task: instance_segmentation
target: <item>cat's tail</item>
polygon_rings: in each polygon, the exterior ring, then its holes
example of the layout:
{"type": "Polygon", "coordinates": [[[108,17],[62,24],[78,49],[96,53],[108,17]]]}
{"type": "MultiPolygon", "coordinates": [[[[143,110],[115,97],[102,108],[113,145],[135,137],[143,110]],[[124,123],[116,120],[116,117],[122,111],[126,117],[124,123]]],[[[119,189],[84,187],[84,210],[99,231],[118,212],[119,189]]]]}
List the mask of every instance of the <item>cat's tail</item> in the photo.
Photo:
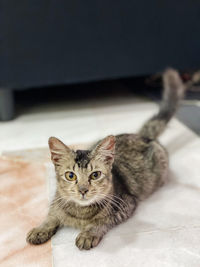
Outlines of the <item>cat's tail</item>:
{"type": "Polygon", "coordinates": [[[154,140],[162,133],[170,119],[172,118],[176,111],[180,101],[183,97],[184,95],[185,87],[177,71],[172,69],[169,69],[164,72],[163,77],[163,82],[164,88],[162,101],[160,107],[158,114],[154,115],[151,119],[147,121],[141,129],[139,133],[140,136],[147,140],[154,140]]]}

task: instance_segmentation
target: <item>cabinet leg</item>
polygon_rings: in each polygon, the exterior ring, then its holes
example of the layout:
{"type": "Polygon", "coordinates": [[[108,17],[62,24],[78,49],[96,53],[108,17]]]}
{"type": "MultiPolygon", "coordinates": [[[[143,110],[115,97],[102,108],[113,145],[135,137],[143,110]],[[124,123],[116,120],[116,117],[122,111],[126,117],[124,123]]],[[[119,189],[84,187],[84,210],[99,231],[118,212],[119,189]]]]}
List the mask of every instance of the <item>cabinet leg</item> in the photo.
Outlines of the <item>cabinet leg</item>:
{"type": "Polygon", "coordinates": [[[4,88],[0,88],[0,119],[1,121],[5,121],[10,120],[14,118],[14,93],[12,89],[4,88]]]}

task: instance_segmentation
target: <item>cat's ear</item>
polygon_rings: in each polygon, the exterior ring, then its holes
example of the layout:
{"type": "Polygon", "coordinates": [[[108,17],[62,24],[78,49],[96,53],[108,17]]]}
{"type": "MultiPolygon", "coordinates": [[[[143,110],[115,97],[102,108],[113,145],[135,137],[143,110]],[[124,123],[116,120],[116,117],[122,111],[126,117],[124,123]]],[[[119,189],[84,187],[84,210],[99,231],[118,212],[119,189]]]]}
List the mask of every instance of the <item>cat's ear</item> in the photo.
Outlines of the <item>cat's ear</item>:
{"type": "Polygon", "coordinates": [[[99,160],[112,164],[114,160],[115,148],[115,137],[111,135],[102,140],[96,147],[92,152],[92,154],[95,158],[95,159],[99,160]]]}
{"type": "Polygon", "coordinates": [[[53,163],[57,165],[60,159],[64,157],[67,154],[71,152],[70,148],[65,145],[65,144],[55,137],[50,137],[48,141],[49,147],[51,154],[51,159],[53,163]]]}

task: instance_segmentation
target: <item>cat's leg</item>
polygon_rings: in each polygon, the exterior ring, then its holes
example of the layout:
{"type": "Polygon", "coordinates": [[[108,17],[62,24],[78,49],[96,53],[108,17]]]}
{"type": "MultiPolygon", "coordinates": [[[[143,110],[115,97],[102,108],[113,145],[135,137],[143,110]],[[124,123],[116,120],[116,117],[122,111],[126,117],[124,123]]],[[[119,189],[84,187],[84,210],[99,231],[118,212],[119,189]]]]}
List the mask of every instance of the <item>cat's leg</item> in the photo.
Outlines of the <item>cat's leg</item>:
{"type": "Polygon", "coordinates": [[[110,229],[119,224],[125,221],[129,218],[131,217],[137,206],[137,202],[135,198],[132,196],[128,195],[124,195],[123,199],[123,203],[122,200],[118,207],[115,206],[115,210],[111,210],[107,216],[105,216],[100,219],[95,220],[92,224],[87,226],[77,237],[75,242],[77,247],[82,250],[84,250],[82,249],[88,250],[95,247],[99,244],[103,237],[110,229]]]}
{"type": "Polygon", "coordinates": [[[48,215],[45,221],[38,227],[37,228],[33,228],[27,235],[27,236],[26,240],[31,244],[38,245],[47,242],[56,232],[60,225],[60,223],[58,219],[50,215],[48,215]]]}

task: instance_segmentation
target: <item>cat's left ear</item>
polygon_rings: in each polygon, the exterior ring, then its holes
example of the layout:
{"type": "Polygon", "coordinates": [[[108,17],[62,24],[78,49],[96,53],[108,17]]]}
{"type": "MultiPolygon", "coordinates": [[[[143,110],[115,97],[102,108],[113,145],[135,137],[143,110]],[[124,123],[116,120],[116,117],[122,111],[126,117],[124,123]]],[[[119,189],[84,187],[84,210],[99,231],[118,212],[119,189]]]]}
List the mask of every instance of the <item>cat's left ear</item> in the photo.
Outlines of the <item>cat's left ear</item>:
{"type": "Polygon", "coordinates": [[[51,158],[52,162],[56,165],[59,165],[59,161],[68,155],[71,151],[69,147],[67,146],[61,141],[58,138],[54,137],[50,137],[48,143],[49,143],[49,147],[51,154],[51,158]]]}
{"type": "Polygon", "coordinates": [[[96,160],[100,160],[106,162],[110,164],[112,164],[114,160],[115,148],[115,137],[111,135],[102,140],[96,147],[92,152],[92,157],[93,155],[96,160]]]}

